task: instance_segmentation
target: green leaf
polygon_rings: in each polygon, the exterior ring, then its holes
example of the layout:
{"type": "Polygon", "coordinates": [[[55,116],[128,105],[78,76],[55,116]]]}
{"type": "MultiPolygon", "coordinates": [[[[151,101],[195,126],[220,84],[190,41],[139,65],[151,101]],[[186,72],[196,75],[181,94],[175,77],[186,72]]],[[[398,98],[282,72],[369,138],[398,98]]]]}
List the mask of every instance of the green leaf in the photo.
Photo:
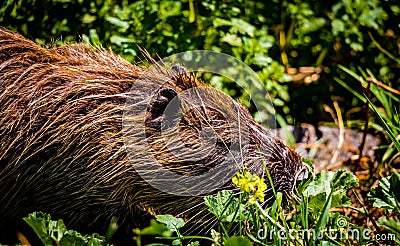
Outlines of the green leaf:
{"type": "Polygon", "coordinates": [[[367,195],[369,199],[374,201],[373,206],[375,207],[388,209],[390,211],[396,212],[400,212],[399,202],[400,200],[400,195],[398,189],[399,179],[398,175],[392,174],[391,176],[383,178],[380,181],[378,187],[372,189],[367,195]]]}
{"type": "Polygon", "coordinates": [[[213,22],[214,27],[224,26],[226,25],[231,26],[232,24],[232,22],[227,20],[223,19],[217,17],[217,18],[214,19],[213,22]]]}
{"type": "Polygon", "coordinates": [[[172,236],[173,232],[173,231],[168,228],[164,223],[160,223],[153,219],[150,222],[150,226],[142,229],[140,231],[139,229],[135,230],[135,233],[138,235],[157,235],[165,237],[169,237],[172,236]]]}
{"type": "Polygon", "coordinates": [[[328,172],[322,172],[318,174],[317,175],[315,179],[309,183],[308,187],[304,190],[303,195],[307,197],[314,196],[315,196],[323,192],[328,193],[328,195],[331,191],[331,182],[335,174],[335,173],[330,171],[328,172]]]}
{"type": "Polygon", "coordinates": [[[105,245],[105,237],[99,235],[95,233],[89,236],[83,235],[75,231],[67,229],[63,221],[60,219],[56,221],[55,220],[51,220],[51,216],[48,214],[40,212],[35,212],[28,215],[24,220],[33,230],[39,238],[40,238],[44,245],[53,245],[68,246],[72,245],[79,246],[84,246],[88,245],[95,246],[105,245]]]}
{"type": "Polygon", "coordinates": [[[85,13],[85,14],[82,18],[82,23],[85,23],[86,24],[94,22],[97,18],[96,16],[88,14],[89,13],[85,13]]]}
{"type": "Polygon", "coordinates": [[[337,207],[350,206],[351,204],[351,200],[347,195],[347,190],[343,189],[341,189],[333,191],[332,196],[332,200],[331,207],[337,207]]]}
{"type": "Polygon", "coordinates": [[[95,246],[105,245],[105,237],[98,235],[96,232],[89,236],[84,236],[77,232],[72,230],[67,231],[63,221],[60,219],[56,221],[55,220],[51,220],[51,216],[48,214],[40,212],[34,212],[30,214],[24,220],[33,230],[43,243],[45,245],[53,245],[68,246],[72,245],[79,246],[84,246],[88,245],[95,246]]]}
{"type": "Polygon", "coordinates": [[[176,239],[174,240],[173,240],[171,244],[174,245],[181,245],[181,240],[180,239],[176,239]]]}
{"type": "MultiPolygon", "coordinates": [[[[173,16],[178,16],[182,14],[182,11],[181,2],[177,1],[162,1],[160,2],[159,11],[159,17],[162,19],[173,16]]],[[[191,22],[193,22],[192,20],[191,22]]]]}
{"type": "Polygon", "coordinates": [[[333,35],[337,36],[340,33],[345,31],[345,25],[343,21],[339,19],[336,19],[331,22],[333,35]]]}
{"type": "Polygon", "coordinates": [[[71,230],[72,231],[69,231],[64,235],[60,241],[59,245],[62,246],[68,246],[72,245],[79,246],[83,246],[87,245],[86,240],[86,238],[79,233],[71,230]]]}
{"type": "Polygon", "coordinates": [[[176,218],[173,216],[169,214],[165,214],[167,215],[158,215],[156,216],[156,220],[164,224],[171,230],[176,232],[186,224],[182,218],[176,218]]]}
{"type": "Polygon", "coordinates": [[[279,216],[279,211],[282,207],[282,200],[283,194],[281,192],[277,192],[274,203],[273,203],[271,207],[270,207],[266,210],[271,216],[272,217],[276,220],[279,216]]]}
{"type": "Polygon", "coordinates": [[[301,157],[302,159],[303,164],[305,164],[311,167],[312,169],[313,165],[312,161],[304,157],[301,157]]]}
{"type": "Polygon", "coordinates": [[[214,214],[220,221],[225,222],[230,222],[234,221],[236,222],[241,221],[248,218],[249,212],[245,210],[245,205],[240,203],[238,198],[235,198],[233,191],[224,190],[219,192],[216,196],[207,196],[203,199],[205,199],[205,203],[208,207],[210,212],[214,214]]]}
{"type": "Polygon", "coordinates": [[[395,200],[396,198],[397,206],[399,206],[398,204],[400,201],[400,188],[399,190],[400,184],[400,175],[394,168],[394,173],[391,175],[390,182],[391,187],[393,187],[393,193],[395,200]]]}
{"type": "Polygon", "coordinates": [[[233,236],[229,238],[228,239],[225,243],[225,246],[252,246],[252,245],[251,241],[247,238],[242,236],[233,236]]]}
{"type": "Polygon", "coordinates": [[[110,15],[110,17],[106,17],[106,20],[110,23],[116,26],[121,28],[122,30],[120,31],[125,32],[129,27],[129,23],[125,21],[119,19],[115,17],[111,17],[110,15]]]}
{"type": "Polygon", "coordinates": [[[338,170],[335,174],[332,180],[332,187],[337,190],[338,189],[349,189],[354,187],[358,187],[359,184],[358,181],[357,177],[353,174],[347,171],[343,170],[338,170]]]}
{"type": "MultiPolygon", "coordinates": [[[[308,207],[312,210],[313,214],[317,214],[321,212],[321,208],[325,205],[331,195],[330,207],[337,207],[350,206],[351,204],[350,199],[347,195],[347,190],[354,187],[358,186],[358,180],[355,175],[351,173],[344,170],[340,170],[336,172],[328,171],[330,172],[322,172],[317,175],[307,186],[302,193],[304,197],[309,197],[308,207]]],[[[307,218],[303,218],[304,221],[307,218]]]]}
{"type": "Polygon", "coordinates": [[[310,196],[314,196],[323,192],[327,194],[331,192],[331,190],[337,191],[342,190],[346,190],[350,188],[357,187],[358,185],[358,181],[357,177],[353,174],[344,170],[340,170],[336,172],[328,171],[330,172],[322,172],[318,174],[314,180],[309,183],[308,187],[304,190],[303,195],[308,197],[310,196]]]}
{"type": "MultiPolygon", "coordinates": [[[[50,222],[53,222],[50,215],[42,212],[34,212],[30,214],[26,218],[22,219],[32,228],[35,233],[43,243],[45,245],[53,245],[54,243],[51,236],[49,235],[48,230],[48,226],[50,222]]],[[[64,233],[66,230],[65,226],[60,228],[64,233]]],[[[53,227],[57,227],[57,224],[53,224],[53,227]]]]}
{"type": "Polygon", "coordinates": [[[53,221],[51,219],[48,223],[48,232],[50,236],[55,242],[59,242],[63,236],[67,229],[64,223],[60,218],[58,221],[53,221]]]}
{"type": "Polygon", "coordinates": [[[186,246],[199,246],[200,245],[199,241],[195,241],[190,243],[186,246]]]}
{"type": "Polygon", "coordinates": [[[232,18],[231,21],[232,21],[232,25],[238,29],[240,33],[250,35],[248,36],[252,37],[254,36],[254,32],[256,29],[254,26],[245,21],[241,19],[236,18],[232,18]]]}
{"type": "Polygon", "coordinates": [[[225,42],[233,46],[238,46],[238,47],[242,46],[242,39],[236,35],[234,34],[227,33],[221,40],[224,42],[225,42]]]}
{"type": "Polygon", "coordinates": [[[273,62],[272,58],[264,54],[260,53],[256,53],[252,61],[253,61],[254,64],[261,66],[266,66],[271,63],[273,62]]]}
{"type": "Polygon", "coordinates": [[[135,41],[135,40],[116,35],[114,35],[110,37],[111,44],[112,43],[113,43],[120,46],[125,43],[134,43],[135,41]]]}

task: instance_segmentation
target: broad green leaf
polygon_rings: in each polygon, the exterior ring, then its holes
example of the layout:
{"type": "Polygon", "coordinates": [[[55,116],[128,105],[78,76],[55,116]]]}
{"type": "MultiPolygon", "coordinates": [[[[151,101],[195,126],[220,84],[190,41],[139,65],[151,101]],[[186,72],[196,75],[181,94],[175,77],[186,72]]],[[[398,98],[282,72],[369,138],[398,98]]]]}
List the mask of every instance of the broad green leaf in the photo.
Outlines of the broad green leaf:
{"type": "Polygon", "coordinates": [[[207,196],[203,199],[205,199],[205,205],[208,206],[210,212],[214,214],[220,221],[225,222],[230,222],[234,221],[236,222],[241,221],[248,218],[249,212],[245,210],[245,205],[240,203],[238,198],[235,198],[233,191],[224,190],[219,192],[216,196],[207,196]]]}
{"type": "Polygon", "coordinates": [[[305,189],[302,196],[309,197],[308,207],[312,209],[313,214],[317,214],[321,212],[321,208],[325,205],[328,199],[331,199],[330,204],[331,207],[337,207],[350,206],[351,204],[350,199],[347,195],[347,190],[354,187],[358,186],[358,180],[355,175],[351,173],[344,170],[340,170],[336,172],[322,172],[317,175],[309,184],[305,189]]]}
{"type": "Polygon", "coordinates": [[[68,246],[72,245],[77,246],[83,246],[87,245],[86,238],[79,233],[75,231],[68,231],[62,238],[60,242],[59,243],[60,246],[68,246]]]}
{"type": "Polygon", "coordinates": [[[334,172],[330,171],[328,172],[322,172],[318,174],[317,175],[315,179],[309,183],[308,187],[304,190],[303,195],[307,197],[311,196],[315,196],[323,192],[329,194],[331,191],[331,182],[335,174],[334,172]]]}
{"type": "Polygon", "coordinates": [[[393,192],[395,200],[396,198],[397,206],[399,206],[400,198],[400,175],[394,168],[394,173],[391,175],[390,182],[391,187],[393,187],[393,192]]]}
{"type": "Polygon", "coordinates": [[[176,218],[173,216],[169,214],[165,214],[167,215],[156,215],[156,220],[164,224],[171,230],[176,232],[186,224],[182,218],[176,218]]]}
{"type": "Polygon", "coordinates": [[[388,209],[390,211],[396,212],[400,212],[399,202],[400,198],[398,189],[399,179],[398,175],[392,174],[391,176],[383,178],[380,181],[378,187],[372,189],[368,194],[368,198],[374,201],[373,206],[375,207],[388,209]]]}
{"type": "Polygon", "coordinates": [[[168,237],[172,236],[173,232],[173,231],[168,228],[164,223],[160,223],[153,219],[150,222],[150,226],[142,229],[140,230],[135,230],[135,233],[139,235],[158,235],[166,237],[168,237]]]}
{"type": "MultiPolygon", "coordinates": [[[[22,219],[32,228],[35,233],[43,243],[45,245],[53,245],[54,243],[51,237],[48,233],[48,225],[50,221],[51,223],[51,216],[48,214],[40,212],[34,212],[30,214],[26,218],[22,219]]],[[[66,228],[64,228],[64,231],[66,231],[66,228]]]]}
{"type": "Polygon", "coordinates": [[[332,186],[335,190],[338,189],[344,189],[346,190],[350,188],[357,187],[359,186],[357,177],[353,174],[347,171],[343,170],[338,170],[335,174],[332,180],[332,186]]]}
{"type": "Polygon", "coordinates": [[[42,241],[44,245],[53,245],[68,246],[72,245],[79,246],[84,246],[88,245],[95,246],[105,245],[105,238],[95,233],[89,236],[81,234],[77,232],[72,230],[68,230],[61,219],[57,220],[51,220],[51,216],[45,213],[39,212],[35,212],[28,215],[24,220],[33,230],[42,241]]]}
{"type": "Polygon", "coordinates": [[[309,196],[314,196],[323,192],[329,194],[332,190],[336,191],[341,190],[346,190],[350,188],[357,187],[358,185],[358,181],[357,177],[353,174],[347,171],[343,170],[338,170],[340,171],[334,172],[330,171],[317,174],[316,178],[309,183],[308,187],[304,190],[303,195],[308,197],[309,196]]]}

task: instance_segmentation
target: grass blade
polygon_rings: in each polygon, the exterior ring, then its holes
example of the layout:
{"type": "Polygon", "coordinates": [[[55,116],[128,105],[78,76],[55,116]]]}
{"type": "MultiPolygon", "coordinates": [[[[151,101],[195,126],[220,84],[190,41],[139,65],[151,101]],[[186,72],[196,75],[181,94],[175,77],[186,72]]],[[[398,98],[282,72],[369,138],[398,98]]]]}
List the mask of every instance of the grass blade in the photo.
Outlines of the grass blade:
{"type": "Polygon", "coordinates": [[[367,98],[366,98],[368,101],[370,105],[370,106],[377,116],[380,121],[382,125],[386,131],[389,137],[398,151],[400,152],[400,143],[397,139],[396,137],[397,137],[393,132],[384,119],[379,112],[374,104],[367,98]]]}
{"type": "Polygon", "coordinates": [[[317,237],[318,238],[320,234],[326,225],[329,214],[329,210],[331,206],[332,198],[332,191],[331,191],[328,196],[325,204],[321,214],[316,224],[315,229],[315,237],[317,237]]]}

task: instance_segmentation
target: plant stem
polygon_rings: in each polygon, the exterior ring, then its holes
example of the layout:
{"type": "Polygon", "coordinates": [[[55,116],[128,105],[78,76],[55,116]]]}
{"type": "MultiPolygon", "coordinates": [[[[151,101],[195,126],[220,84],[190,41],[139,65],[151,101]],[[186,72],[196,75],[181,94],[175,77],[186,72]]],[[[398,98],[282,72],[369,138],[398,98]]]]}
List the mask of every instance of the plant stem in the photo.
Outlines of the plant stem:
{"type": "MultiPolygon", "coordinates": [[[[364,147],[367,133],[369,122],[369,102],[370,101],[366,100],[365,105],[365,113],[364,118],[365,116],[365,121],[362,138],[359,148],[359,156],[358,160],[361,160],[362,154],[364,147]]],[[[368,81],[366,89],[366,95],[369,99],[370,95],[370,81],[366,80],[368,81]]],[[[373,171],[372,169],[373,165],[371,165],[370,172],[371,176],[373,171]]]]}
{"type": "Polygon", "coordinates": [[[365,213],[370,219],[372,223],[379,233],[383,232],[382,231],[378,226],[375,221],[371,214],[369,212],[364,205],[360,199],[358,195],[354,190],[353,188],[352,190],[353,192],[358,201],[362,206],[365,213]]]}
{"type": "Polygon", "coordinates": [[[375,39],[372,35],[371,31],[370,33],[369,31],[368,34],[374,44],[379,50],[385,54],[390,58],[400,64],[400,60],[393,55],[388,51],[381,46],[375,39]]]}

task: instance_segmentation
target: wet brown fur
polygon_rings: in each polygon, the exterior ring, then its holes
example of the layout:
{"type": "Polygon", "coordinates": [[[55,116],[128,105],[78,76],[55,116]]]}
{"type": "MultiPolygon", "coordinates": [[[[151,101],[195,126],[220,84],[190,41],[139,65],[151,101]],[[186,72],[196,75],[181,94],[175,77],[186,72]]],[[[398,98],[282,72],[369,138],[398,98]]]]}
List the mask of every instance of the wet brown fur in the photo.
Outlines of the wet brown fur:
{"type": "MultiPolygon", "coordinates": [[[[205,85],[190,74],[177,75],[169,70],[158,67],[157,72],[146,73],[147,68],[131,64],[108,50],[92,48],[84,44],[70,45],[46,49],[11,31],[0,29],[0,193],[1,197],[0,220],[5,226],[33,211],[44,211],[64,220],[69,227],[79,230],[103,232],[112,216],[116,216],[120,225],[128,231],[141,223],[143,216],[150,214],[169,213],[195,220],[204,220],[207,213],[203,207],[201,197],[180,197],[164,193],[152,187],[138,175],[127,157],[122,122],[126,101],[131,87],[140,77],[149,85],[156,84],[158,88],[172,88],[178,92],[205,85]]],[[[159,133],[160,122],[156,103],[146,113],[147,140],[152,150],[157,152],[156,159],[166,167],[177,173],[191,175],[210,171],[222,161],[231,133],[240,134],[241,129],[233,129],[226,125],[223,117],[211,109],[194,110],[186,115],[180,124],[182,143],[194,150],[202,148],[197,143],[196,131],[205,124],[211,127],[219,137],[216,147],[200,161],[181,163],[170,152],[161,150],[168,144],[159,133]]],[[[245,163],[248,169],[261,174],[265,174],[263,159],[272,175],[277,190],[290,192],[295,182],[295,176],[302,167],[301,158],[277,139],[267,130],[254,122],[247,110],[234,101],[219,102],[215,95],[207,95],[213,100],[224,105],[228,115],[238,115],[250,137],[246,146],[240,146],[240,152],[231,155],[240,160],[239,154],[243,156],[240,163],[245,163]]],[[[181,101],[181,107],[189,102],[181,101]]]]}

